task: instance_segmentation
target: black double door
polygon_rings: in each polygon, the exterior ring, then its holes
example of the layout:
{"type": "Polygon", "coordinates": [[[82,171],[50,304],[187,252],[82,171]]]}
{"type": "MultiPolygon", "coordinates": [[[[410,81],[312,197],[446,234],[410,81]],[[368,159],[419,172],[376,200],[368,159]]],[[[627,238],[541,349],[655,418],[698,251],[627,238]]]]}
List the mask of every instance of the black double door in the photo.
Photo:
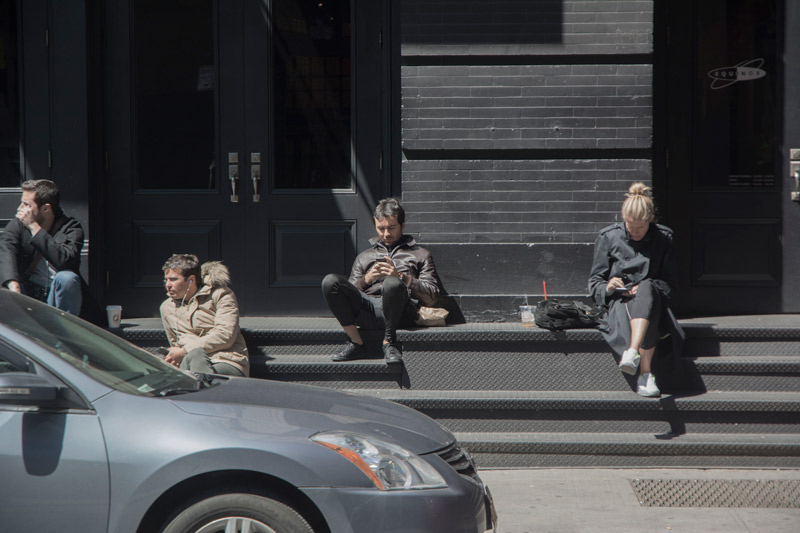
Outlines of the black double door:
{"type": "Polygon", "coordinates": [[[326,272],[348,272],[356,252],[374,232],[370,212],[386,189],[382,161],[386,126],[381,35],[383,2],[341,0],[325,2],[302,0],[140,0],[107,3],[106,99],[107,174],[106,236],[107,302],[123,304],[126,316],[153,316],[163,295],[161,266],[171,253],[195,253],[202,260],[222,260],[229,268],[243,314],[315,314],[324,308],[318,284],[326,272]]]}

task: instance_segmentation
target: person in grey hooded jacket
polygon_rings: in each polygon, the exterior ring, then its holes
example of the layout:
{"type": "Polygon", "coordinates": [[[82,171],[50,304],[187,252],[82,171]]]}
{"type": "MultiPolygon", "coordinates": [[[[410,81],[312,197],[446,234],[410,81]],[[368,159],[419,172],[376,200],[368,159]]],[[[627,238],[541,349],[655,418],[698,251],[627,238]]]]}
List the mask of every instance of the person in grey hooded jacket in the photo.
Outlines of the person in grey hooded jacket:
{"type": "Polygon", "coordinates": [[[676,268],[673,250],[673,234],[669,228],[655,223],[654,205],[647,186],[642,183],[633,183],[622,206],[623,222],[604,228],[596,238],[593,263],[589,279],[589,291],[596,304],[608,310],[599,328],[612,349],[620,358],[620,371],[633,375],[641,368],[636,391],[645,397],[658,397],[660,393],[652,367],[656,345],[665,334],[673,335],[673,357],[679,357],[685,336],[670,308],[670,301],[676,286],[676,268]]]}

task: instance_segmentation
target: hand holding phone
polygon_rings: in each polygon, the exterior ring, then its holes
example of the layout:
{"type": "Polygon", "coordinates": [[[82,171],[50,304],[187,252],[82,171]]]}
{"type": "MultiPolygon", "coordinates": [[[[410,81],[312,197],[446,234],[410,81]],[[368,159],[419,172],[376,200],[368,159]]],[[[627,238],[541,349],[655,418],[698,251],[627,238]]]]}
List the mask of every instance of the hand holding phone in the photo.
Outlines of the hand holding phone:
{"type": "Polygon", "coordinates": [[[383,275],[388,276],[397,274],[397,270],[391,257],[387,256],[384,256],[381,261],[382,261],[381,270],[383,275]]]}
{"type": "Polygon", "coordinates": [[[394,272],[394,264],[390,257],[386,256],[378,258],[374,264],[369,269],[365,275],[365,279],[368,284],[372,284],[380,280],[394,272]]]}

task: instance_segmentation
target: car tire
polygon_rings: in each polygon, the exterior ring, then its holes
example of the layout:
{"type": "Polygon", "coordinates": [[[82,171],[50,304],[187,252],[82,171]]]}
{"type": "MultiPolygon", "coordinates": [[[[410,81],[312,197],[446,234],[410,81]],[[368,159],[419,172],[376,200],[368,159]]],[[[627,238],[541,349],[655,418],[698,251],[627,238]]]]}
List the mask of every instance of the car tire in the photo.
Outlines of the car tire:
{"type": "Polygon", "coordinates": [[[171,520],[163,529],[163,533],[216,533],[233,531],[237,532],[246,531],[253,533],[313,533],[313,530],[304,518],[291,507],[273,499],[258,495],[242,493],[233,493],[212,496],[190,505],[171,520]],[[227,529],[234,524],[235,528],[227,529]]]}

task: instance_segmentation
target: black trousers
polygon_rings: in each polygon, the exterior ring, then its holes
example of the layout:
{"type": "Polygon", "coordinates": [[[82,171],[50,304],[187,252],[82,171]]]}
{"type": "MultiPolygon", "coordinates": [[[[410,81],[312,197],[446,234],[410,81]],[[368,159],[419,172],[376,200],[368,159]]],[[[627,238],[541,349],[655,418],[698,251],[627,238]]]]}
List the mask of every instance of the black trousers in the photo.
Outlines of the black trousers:
{"type": "Polygon", "coordinates": [[[631,298],[626,299],[624,303],[626,307],[629,319],[643,318],[649,320],[650,323],[642,343],[642,349],[648,349],[654,347],[658,342],[660,337],[659,330],[659,325],[662,306],[662,300],[661,295],[650,280],[646,279],[638,284],[637,293],[631,298]]]}
{"type": "Polygon", "coordinates": [[[323,279],[322,286],[323,295],[330,310],[343,327],[354,325],[366,330],[384,330],[384,339],[391,343],[396,342],[396,331],[398,327],[413,326],[418,307],[410,297],[407,287],[398,277],[387,277],[382,280],[381,296],[369,296],[361,291],[340,274],[329,274],[323,279]]]}

